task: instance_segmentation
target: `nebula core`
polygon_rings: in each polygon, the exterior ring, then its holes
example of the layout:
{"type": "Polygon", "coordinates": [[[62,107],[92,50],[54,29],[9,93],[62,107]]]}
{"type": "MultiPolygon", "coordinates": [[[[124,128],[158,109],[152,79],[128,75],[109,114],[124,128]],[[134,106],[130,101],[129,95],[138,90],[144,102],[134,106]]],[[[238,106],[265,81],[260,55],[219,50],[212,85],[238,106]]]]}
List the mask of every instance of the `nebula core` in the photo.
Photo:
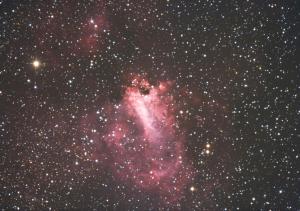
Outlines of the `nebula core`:
{"type": "Polygon", "coordinates": [[[139,76],[135,76],[130,85],[125,88],[123,97],[119,104],[111,105],[105,108],[109,117],[107,129],[101,136],[96,133],[91,133],[91,135],[98,145],[96,156],[99,160],[106,160],[105,165],[109,167],[115,177],[121,181],[134,186],[141,190],[151,193],[157,193],[163,202],[169,203],[180,200],[187,185],[193,178],[193,167],[188,163],[184,148],[185,140],[184,135],[178,132],[178,125],[175,118],[176,106],[174,102],[174,97],[169,93],[173,83],[169,81],[160,82],[157,86],[150,85],[148,81],[139,76]]]}

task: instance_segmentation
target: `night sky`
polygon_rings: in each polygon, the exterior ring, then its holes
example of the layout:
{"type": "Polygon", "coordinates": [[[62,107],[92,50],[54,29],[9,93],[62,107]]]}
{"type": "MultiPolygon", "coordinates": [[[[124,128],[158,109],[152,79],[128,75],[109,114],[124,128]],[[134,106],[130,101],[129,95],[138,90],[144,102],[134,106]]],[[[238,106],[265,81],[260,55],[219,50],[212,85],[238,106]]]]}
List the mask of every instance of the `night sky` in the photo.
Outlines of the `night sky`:
{"type": "Polygon", "coordinates": [[[0,0],[0,208],[4,210],[237,210],[300,210],[300,145],[299,126],[300,104],[299,97],[300,75],[299,34],[300,6],[298,0],[267,1],[257,0],[51,0],[0,0]]]}

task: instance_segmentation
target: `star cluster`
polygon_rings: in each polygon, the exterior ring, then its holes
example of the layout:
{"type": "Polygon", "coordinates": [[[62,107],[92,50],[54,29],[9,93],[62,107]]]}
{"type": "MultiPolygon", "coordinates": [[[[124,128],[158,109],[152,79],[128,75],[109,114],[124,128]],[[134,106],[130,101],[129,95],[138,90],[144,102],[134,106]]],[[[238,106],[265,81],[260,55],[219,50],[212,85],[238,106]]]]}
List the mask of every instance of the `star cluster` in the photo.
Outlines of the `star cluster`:
{"type": "Polygon", "coordinates": [[[26,0],[0,0],[0,138],[1,142],[0,155],[0,208],[6,210],[247,210],[300,210],[299,79],[299,1],[181,0],[26,0]]]}

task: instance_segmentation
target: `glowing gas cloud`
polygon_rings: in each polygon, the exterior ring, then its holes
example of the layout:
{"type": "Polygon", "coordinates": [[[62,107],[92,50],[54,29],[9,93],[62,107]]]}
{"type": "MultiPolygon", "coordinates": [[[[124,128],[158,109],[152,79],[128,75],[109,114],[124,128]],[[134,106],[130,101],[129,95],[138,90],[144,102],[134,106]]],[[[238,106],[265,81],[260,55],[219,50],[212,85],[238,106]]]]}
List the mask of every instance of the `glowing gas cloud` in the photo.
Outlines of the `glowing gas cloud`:
{"type": "Polygon", "coordinates": [[[98,153],[107,161],[108,165],[115,177],[122,181],[133,185],[137,188],[154,193],[158,193],[162,200],[169,203],[173,201],[178,201],[182,197],[183,193],[187,188],[187,184],[192,180],[193,175],[192,167],[187,161],[184,148],[185,137],[179,133],[179,129],[175,119],[176,106],[174,102],[173,97],[169,92],[172,86],[172,82],[161,82],[156,86],[151,86],[148,81],[139,77],[135,77],[132,81],[131,85],[125,88],[125,92],[122,99],[119,104],[113,106],[109,113],[109,118],[107,129],[101,137],[97,137],[100,143],[98,153]]]}

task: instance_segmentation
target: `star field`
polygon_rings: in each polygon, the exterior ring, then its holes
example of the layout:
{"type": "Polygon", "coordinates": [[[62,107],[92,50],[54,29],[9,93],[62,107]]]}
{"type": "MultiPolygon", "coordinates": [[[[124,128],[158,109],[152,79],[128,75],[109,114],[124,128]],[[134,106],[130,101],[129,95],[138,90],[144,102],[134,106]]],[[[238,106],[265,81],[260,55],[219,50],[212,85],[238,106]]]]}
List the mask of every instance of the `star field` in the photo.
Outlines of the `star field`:
{"type": "Polygon", "coordinates": [[[298,1],[178,0],[26,0],[0,0],[0,185],[0,209],[5,210],[238,210],[299,210],[300,206],[299,81],[299,28],[300,6],[298,1]]]}

